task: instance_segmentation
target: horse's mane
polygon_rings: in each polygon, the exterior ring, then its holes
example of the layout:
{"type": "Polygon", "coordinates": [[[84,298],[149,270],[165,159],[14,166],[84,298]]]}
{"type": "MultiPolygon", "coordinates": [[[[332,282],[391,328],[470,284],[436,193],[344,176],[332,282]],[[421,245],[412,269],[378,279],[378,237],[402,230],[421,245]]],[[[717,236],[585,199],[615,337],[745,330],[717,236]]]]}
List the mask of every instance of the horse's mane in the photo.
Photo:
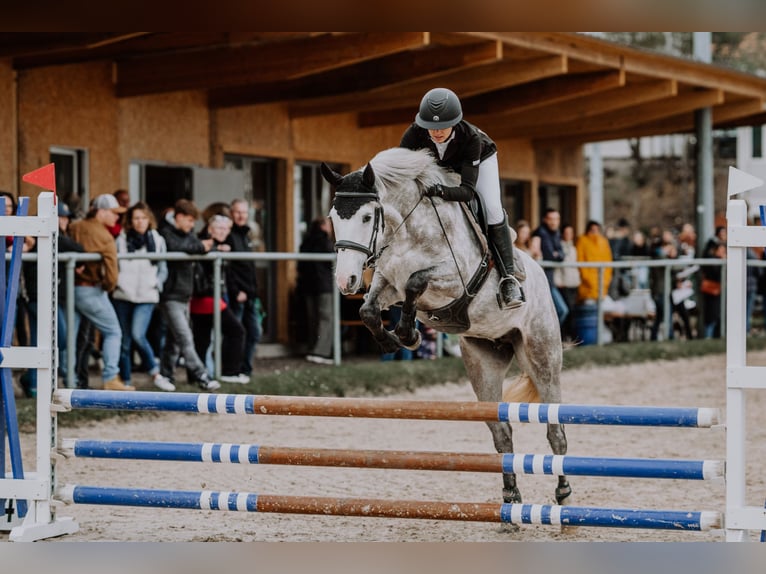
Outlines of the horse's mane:
{"type": "Polygon", "coordinates": [[[436,162],[432,154],[427,150],[412,150],[398,147],[381,151],[370,161],[376,176],[382,185],[387,189],[400,189],[415,182],[418,189],[445,182],[445,171],[436,162]]]}

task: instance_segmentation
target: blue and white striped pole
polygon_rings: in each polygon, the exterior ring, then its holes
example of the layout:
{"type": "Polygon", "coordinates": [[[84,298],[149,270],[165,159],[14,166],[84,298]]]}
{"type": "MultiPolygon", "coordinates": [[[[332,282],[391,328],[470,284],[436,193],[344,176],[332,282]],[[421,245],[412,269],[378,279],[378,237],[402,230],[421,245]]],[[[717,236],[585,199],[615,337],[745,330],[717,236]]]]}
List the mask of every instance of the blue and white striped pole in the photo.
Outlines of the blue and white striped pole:
{"type": "Polygon", "coordinates": [[[77,485],[67,485],[58,491],[57,498],[64,503],[164,508],[218,510],[254,512],[397,518],[427,519],[550,525],[634,528],[694,531],[704,531],[721,528],[722,518],[721,513],[712,511],[680,511],[621,509],[529,504],[510,504],[341,498],[269,495],[223,491],[190,491],[100,487],[77,485]]]}
{"type": "Polygon", "coordinates": [[[61,444],[60,453],[67,457],[247,464],[372,468],[390,469],[512,473],[521,474],[566,475],[624,477],[656,479],[707,480],[724,478],[724,465],[722,461],[637,458],[611,458],[511,453],[459,453],[416,451],[370,450],[349,450],[314,448],[280,447],[253,444],[91,440],[87,439],[64,439],[61,444]]]}
{"type": "Polygon", "coordinates": [[[98,409],[144,411],[175,411],[214,414],[236,414],[386,418],[422,420],[437,420],[608,425],[628,426],[711,427],[719,422],[719,410],[714,408],[623,406],[520,403],[496,403],[464,401],[429,401],[320,397],[294,397],[235,394],[132,392],[74,389],[58,389],[54,394],[54,405],[58,410],[79,409],[98,409]]]}

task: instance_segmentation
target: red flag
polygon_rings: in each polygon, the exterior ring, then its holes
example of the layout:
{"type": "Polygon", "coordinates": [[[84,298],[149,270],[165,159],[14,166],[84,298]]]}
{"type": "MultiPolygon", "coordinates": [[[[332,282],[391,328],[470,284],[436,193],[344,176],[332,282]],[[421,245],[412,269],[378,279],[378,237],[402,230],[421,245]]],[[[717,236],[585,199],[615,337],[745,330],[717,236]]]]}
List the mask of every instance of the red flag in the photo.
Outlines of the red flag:
{"type": "Polygon", "coordinates": [[[55,167],[54,163],[50,163],[50,164],[27,173],[22,176],[22,181],[27,182],[47,190],[53,191],[55,193],[56,189],[55,176],[55,167]]]}

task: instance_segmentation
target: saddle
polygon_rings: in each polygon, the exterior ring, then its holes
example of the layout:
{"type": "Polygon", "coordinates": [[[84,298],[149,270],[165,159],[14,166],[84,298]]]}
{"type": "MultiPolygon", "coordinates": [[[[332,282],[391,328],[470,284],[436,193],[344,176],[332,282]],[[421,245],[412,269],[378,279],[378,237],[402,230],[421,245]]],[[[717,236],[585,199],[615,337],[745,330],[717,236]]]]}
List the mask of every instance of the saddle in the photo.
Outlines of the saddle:
{"type": "MultiPolygon", "coordinates": [[[[473,231],[481,248],[482,258],[478,267],[466,285],[462,296],[443,307],[433,310],[422,310],[439,331],[452,334],[458,334],[468,331],[471,325],[468,315],[468,309],[476,294],[482,287],[494,265],[490,255],[490,251],[486,235],[486,224],[482,207],[478,197],[469,204],[460,203],[467,220],[473,231]]],[[[514,250],[514,275],[521,284],[526,278],[523,262],[518,255],[518,250],[514,250]]],[[[512,242],[516,239],[516,232],[511,228],[512,242]]]]}

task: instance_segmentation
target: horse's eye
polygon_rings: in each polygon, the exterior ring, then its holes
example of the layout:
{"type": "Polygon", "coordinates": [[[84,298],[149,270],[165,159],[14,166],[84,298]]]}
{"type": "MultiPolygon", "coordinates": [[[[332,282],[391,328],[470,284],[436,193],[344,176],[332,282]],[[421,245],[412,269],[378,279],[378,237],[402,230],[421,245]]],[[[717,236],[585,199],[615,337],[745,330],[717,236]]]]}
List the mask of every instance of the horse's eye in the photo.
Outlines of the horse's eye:
{"type": "Polygon", "coordinates": [[[372,216],[370,214],[366,214],[363,218],[363,223],[367,223],[371,221],[372,220],[372,216]]]}

